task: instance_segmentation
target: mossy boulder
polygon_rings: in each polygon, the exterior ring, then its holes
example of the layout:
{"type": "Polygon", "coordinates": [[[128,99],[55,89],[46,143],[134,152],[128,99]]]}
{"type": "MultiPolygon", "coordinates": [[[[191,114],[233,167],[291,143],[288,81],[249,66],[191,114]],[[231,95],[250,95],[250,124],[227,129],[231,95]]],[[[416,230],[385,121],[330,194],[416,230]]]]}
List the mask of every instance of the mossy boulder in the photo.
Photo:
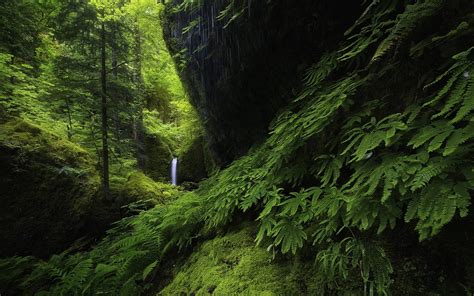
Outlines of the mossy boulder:
{"type": "Polygon", "coordinates": [[[180,193],[179,187],[174,186],[168,183],[156,182],[141,172],[137,171],[131,173],[128,177],[126,182],[119,187],[119,198],[121,198],[121,203],[129,203],[139,200],[148,201],[151,205],[162,204],[175,199],[180,193]]]}
{"type": "Polygon", "coordinates": [[[280,260],[274,260],[272,253],[263,248],[255,247],[253,227],[247,227],[242,230],[220,237],[215,238],[202,244],[189,258],[183,265],[177,268],[173,281],[157,295],[295,295],[306,295],[311,293],[305,283],[310,274],[311,264],[305,266],[297,259],[292,261],[280,260]]]}
{"type": "Polygon", "coordinates": [[[63,250],[83,234],[88,215],[93,203],[97,200],[100,187],[100,181],[99,176],[95,169],[93,158],[81,147],[44,130],[37,126],[21,119],[15,119],[0,125],[0,204],[0,236],[3,240],[0,244],[0,257],[7,256],[29,254],[44,257],[63,250]]]}
{"type": "Polygon", "coordinates": [[[168,144],[157,134],[145,133],[144,138],[144,151],[145,157],[144,166],[144,170],[146,174],[155,180],[160,181],[165,181],[169,180],[170,162],[172,159],[172,155],[171,150],[168,144]]]}
{"type": "Polygon", "coordinates": [[[207,147],[203,136],[199,136],[193,141],[187,150],[185,150],[179,158],[178,172],[178,176],[179,182],[198,182],[208,177],[210,173],[215,167],[211,156],[207,147]]]}
{"type": "Polygon", "coordinates": [[[111,223],[131,213],[121,207],[140,200],[146,200],[150,206],[167,201],[179,195],[179,188],[172,185],[156,182],[139,171],[131,173],[124,182],[113,184],[111,193],[115,200],[114,204],[104,201],[102,197],[99,173],[96,168],[96,158],[80,146],[46,131],[42,128],[22,119],[15,118],[0,124],[0,236],[2,240],[0,244],[0,257],[19,255],[33,255],[39,257],[47,257],[52,254],[60,252],[68,248],[79,238],[84,236],[96,237],[104,233],[111,223]]]}

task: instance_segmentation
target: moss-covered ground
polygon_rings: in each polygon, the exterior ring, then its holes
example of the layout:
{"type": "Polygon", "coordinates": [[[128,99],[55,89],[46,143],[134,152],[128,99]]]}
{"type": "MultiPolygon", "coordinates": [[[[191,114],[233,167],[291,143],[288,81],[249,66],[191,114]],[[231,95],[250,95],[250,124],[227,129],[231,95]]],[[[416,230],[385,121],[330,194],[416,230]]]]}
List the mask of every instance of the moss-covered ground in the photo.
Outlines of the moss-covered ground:
{"type": "Polygon", "coordinates": [[[260,247],[255,247],[254,236],[254,227],[248,226],[240,230],[205,242],[196,250],[184,264],[176,269],[174,280],[157,295],[294,295],[304,295],[309,292],[305,282],[309,274],[305,274],[305,268],[310,266],[304,266],[296,259],[289,261],[280,259],[274,260],[272,252],[260,247]]]}

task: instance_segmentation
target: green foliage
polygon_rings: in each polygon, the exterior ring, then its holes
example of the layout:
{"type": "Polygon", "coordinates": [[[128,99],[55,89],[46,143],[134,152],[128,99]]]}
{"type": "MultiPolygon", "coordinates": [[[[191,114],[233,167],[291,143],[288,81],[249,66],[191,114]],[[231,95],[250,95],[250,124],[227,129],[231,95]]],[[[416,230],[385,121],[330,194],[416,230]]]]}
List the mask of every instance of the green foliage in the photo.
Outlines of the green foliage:
{"type": "MultiPolygon", "coordinates": [[[[207,180],[193,193],[188,193],[167,206],[159,206],[119,222],[93,251],[72,256],[63,255],[37,264],[35,270],[23,279],[23,288],[33,291],[66,291],[71,294],[137,294],[149,287],[147,281],[170,251],[186,248],[204,236],[225,228],[228,223],[247,213],[259,223],[255,242],[275,252],[297,254],[305,247],[313,251],[318,268],[315,277],[321,294],[341,294],[352,282],[354,289],[367,295],[390,294],[392,266],[375,235],[412,221],[420,240],[432,238],[458,215],[462,218],[468,214],[473,188],[473,81],[473,50],[467,42],[451,45],[452,57],[431,67],[416,70],[409,65],[425,66],[424,53],[434,41],[443,42],[416,29],[430,24],[430,19],[438,17],[441,10],[449,7],[448,1],[427,0],[408,5],[403,1],[374,1],[365,4],[365,10],[346,36],[339,49],[326,55],[306,72],[305,83],[300,94],[273,122],[266,141],[207,180]],[[411,77],[420,77],[418,81],[402,78],[407,68],[416,72],[411,77]],[[81,289],[70,282],[69,277],[83,283],[81,289]],[[54,283],[45,288],[44,282],[54,283]]],[[[197,280],[189,282],[186,292],[200,291],[212,276],[205,279],[202,270],[193,265],[185,267],[197,280]]],[[[456,21],[444,29],[447,42],[462,33],[456,21]]],[[[8,268],[23,266],[19,258],[12,258],[0,263],[8,268]]],[[[192,1],[183,1],[180,9],[195,9],[192,1]]],[[[183,275],[178,275],[171,287],[181,284],[183,275]]],[[[157,130],[162,127],[161,123],[152,128],[157,130]]],[[[208,260],[203,265],[211,269],[208,260]]]]}
{"type": "MultiPolygon", "coordinates": [[[[4,146],[14,150],[19,149],[22,151],[19,155],[25,157],[29,156],[33,159],[37,156],[37,160],[41,160],[42,156],[49,159],[50,164],[55,166],[62,167],[66,164],[73,166],[78,170],[82,170],[81,174],[88,174],[92,175],[95,173],[94,164],[89,153],[84,149],[78,145],[63,139],[57,135],[49,132],[39,126],[35,125],[28,121],[19,118],[15,118],[5,123],[0,125],[0,143],[4,146]]],[[[65,169],[62,172],[75,171],[65,169]]]]}
{"type": "MultiPolygon", "coordinates": [[[[310,235],[315,235],[315,245],[321,245],[347,227],[360,232],[375,230],[379,233],[396,226],[402,219],[418,221],[416,228],[422,240],[435,235],[452,219],[457,211],[462,218],[466,215],[470,200],[470,178],[455,169],[462,162],[470,172],[474,165],[468,160],[472,154],[471,134],[472,122],[470,85],[472,61],[470,49],[453,56],[452,67],[424,89],[435,89],[418,105],[402,102],[405,111],[393,113],[378,106],[379,100],[368,101],[365,106],[372,106],[345,120],[336,139],[320,146],[314,152],[314,170],[291,165],[300,151],[305,151],[305,141],[324,136],[327,129],[337,127],[338,112],[358,109],[354,102],[364,90],[383,77],[390,68],[383,68],[377,73],[356,71],[337,81],[327,81],[328,73],[339,67],[352,66],[359,53],[343,56],[335,66],[332,54],[322,58],[319,64],[311,68],[306,76],[306,86],[293,105],[274,121],[270,135],[265,143],[204,184],[203,193],[212,204],[206,221],[210,228],[229,222],[236,210],[248,211],[251,207],[260,212],[258,219],[261,223],[257,238],[258,243],[265,242],[265,237],[271,238],[271,246],[279,247],[282,252],[296,252],[310,235]],[[311,171],[316,173],[312,182],[320,185],[297,193],[284,194],[281,187],[290,185],[297,187],[305,176],[311,171]]],[[[383,20],[392,17],[385,6],[383,18],[374,17],[374,21],[384,26],[396,24],[387,38],[378,47],[374,60],[380,58],[398,43],[409,39],[410,30],[438,12],[441,3],[426,1],[409,7],[396,22],[383,20]],[[417,15],[414,11],[424,12],[417,15]]],[[[384,293],[388,292],[390,267],[386,260],[384,265],[369,265],[367,273],[376,272],[383,275],[375,276],[368,285],[369,289],[384,293]]],[[[371,18],[362,17],[357,26],[371,18]]],[[[362,264],[356,259],[354,267],[362,264]]]]}
{"type": "Polygon", "coordinates": [[[42,1],[12,0],[6,0],[0,3],[0,26],[2,29],[0,33],[0,52],[4,52],[10,54],[14,54],[23,63],[36,63],[35,50],[40,43],[40,34],[46,22],[42,16],[46,13],[51,13],[55,8],[42,1]]]}
{"type": "MultiPolygon", "coordinates": [[[[0,35],[0,113],[2,117],[15,116],[23,118],[81,145],[95,155],[98,164],[101,159],[100,113],[99,52],[99,21],[105,21],[107,63],[110,158],[112,183],[121,183],[126,179],[128,172],[141,165],[137,158],[155,157],[143,155],[141,140],[145,131],[165,140],[172,153],[176,155],[191,144],[194,138],[201,134],[201,125],[194,110],[190,104],[179,79],[173,62],[166,48],[160,28],[160,14],[164,5],[149,0],[124,3],[120,1],[98,1],[92,2],[62,1],[58,2],[42,1],[7,1],[1,5],[6,7],[0,14],[0,23],[14,22],[27,18],[22,25],[24,32],[17,32],[20,28],[10,28],[11,36],[0,35]],[[6,40],[17,35],[17,45],[6,40]],[[102,17],[98,10],[104,10],[104,20],[102,17]]],[[[169,166],[167,157],[161,160],[163,166],[169,166]]]]}
{"type": "MultiPolygon", "coordinates": [[[[169,247],[177,245],[183,247],[191,242],[191,235],[196,235],[198,228],[196,228],[203,204],[195,194],[189,193],[170,205],[166,206],[161,205],[137,215],[123,219],[108,231],[108,236],[91,251],[82,253],[74,254],[65,253],[54,256],[46,262],[40,261],[34,264],[32,272],[20,281],[16,278],[2,276],[0,284],[2,290],[8,287],[15,287],[24,293],[37,293],[43,295],[94,295],[98,294],[113,295],[134,295],[141,292],[149,286],[149,280],[153,278],[161,258],[169,247]]],[[[7,270],[24,273],[32,266],[25,263],[29,258],[13,257],[0,260],[0,266],[7,270]]]]}
{"type": "Polygon", "coordinates": [[[372,58],[372,61],[376,61],[382,59],[387,53],[407,40],[410,34],[428,18],[432,18],[434,16],[442,9],[445,2],[444,0],[427,0],[425,1],[419,1],[411,5],[407,5],[404,12],[398,16],[396,21],[393,26],[388,31],[389,35],[379,44],[377,49],[372,58]]]}
{"type": "Polygon", "coordinates": [[[0,228],[1,237],[5,240],[0,249],[1,257],[16,254],[31,254],[37,256],[47,256],[49,252],[56,252],[66,247],[78,237],[83,226],[82,221],[86,221],[93,211],[92,208],[101,202],[97,197],[99,190],[99,180],[91,155],[81,147],[24,120],[16,118],[0,125],[0,150],[2,151],[0,179],[0,195],[2,196],[1,223],[9,226],[0,228]],[[17,235],[22,232],[22,236],[17,235]]]}
{"type": "MultiPolygon", "coordinates": [[[[224,3],[223,8],[219,11],[217,13],[215,20],[223,23],[223,28],[226,28],[241,18],[245,13],[250,14],[251,12],[251,0],[245,0],[239,1],[233,0],[229,0],[224,3]]],[[[200,0],[199,1],[189,0],[182,0],[177,3],[173,3],[173,7],[172,11],[175,13],[183,11],[189,12],[191,14],[196,11],[197,11],[204,5],[204,1],[200,0]]],[[[184,28],[182,32],[184,34],[188,33],[193,27],[199,24],[200,21],[198,17],[197,19],[192,19],[187,27],[184,28]]]]}
{"type": "MultiPolygon", "coordinates": [[[[321,250],[316,257],[316,262],[318,269],[319,280],[333,288],[337,287],[339,279],[347,279],[352,268],[357,267],[363,280],[363,288],[364,294],[373,295],[386,295],[390,282],[390,274],[393,271],[391,265],[382,248],[367,242],[348,237],[337,243],[332,244],[326,249],[321,250]]],[[[326,289],[323,285],[323,291],[326,289]]]]}

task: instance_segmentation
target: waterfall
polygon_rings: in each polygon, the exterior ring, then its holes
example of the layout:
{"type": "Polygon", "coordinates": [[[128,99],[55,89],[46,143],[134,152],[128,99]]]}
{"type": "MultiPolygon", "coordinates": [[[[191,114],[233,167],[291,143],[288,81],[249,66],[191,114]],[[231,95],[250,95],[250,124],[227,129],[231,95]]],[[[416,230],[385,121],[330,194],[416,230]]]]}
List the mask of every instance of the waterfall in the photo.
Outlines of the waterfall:
{"type": "Polygon", "coordinates": [[[173,158],[171,164],[171,181],[172,185],[177,185],[177,170],[178,160],[177,158],[173,158]]]}

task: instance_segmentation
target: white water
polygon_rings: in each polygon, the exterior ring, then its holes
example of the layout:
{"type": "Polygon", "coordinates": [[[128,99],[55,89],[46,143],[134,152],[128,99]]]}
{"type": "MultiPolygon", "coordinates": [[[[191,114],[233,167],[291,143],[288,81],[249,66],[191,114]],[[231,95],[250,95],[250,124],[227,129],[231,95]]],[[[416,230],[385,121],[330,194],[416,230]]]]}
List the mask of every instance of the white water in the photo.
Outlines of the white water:
{"type": "Polygon", "coordinates": [[[172,185],[177,185],[177,170],[178,160],[177,158],[173,158],[171,164],[171,181],[172,185]]]}

